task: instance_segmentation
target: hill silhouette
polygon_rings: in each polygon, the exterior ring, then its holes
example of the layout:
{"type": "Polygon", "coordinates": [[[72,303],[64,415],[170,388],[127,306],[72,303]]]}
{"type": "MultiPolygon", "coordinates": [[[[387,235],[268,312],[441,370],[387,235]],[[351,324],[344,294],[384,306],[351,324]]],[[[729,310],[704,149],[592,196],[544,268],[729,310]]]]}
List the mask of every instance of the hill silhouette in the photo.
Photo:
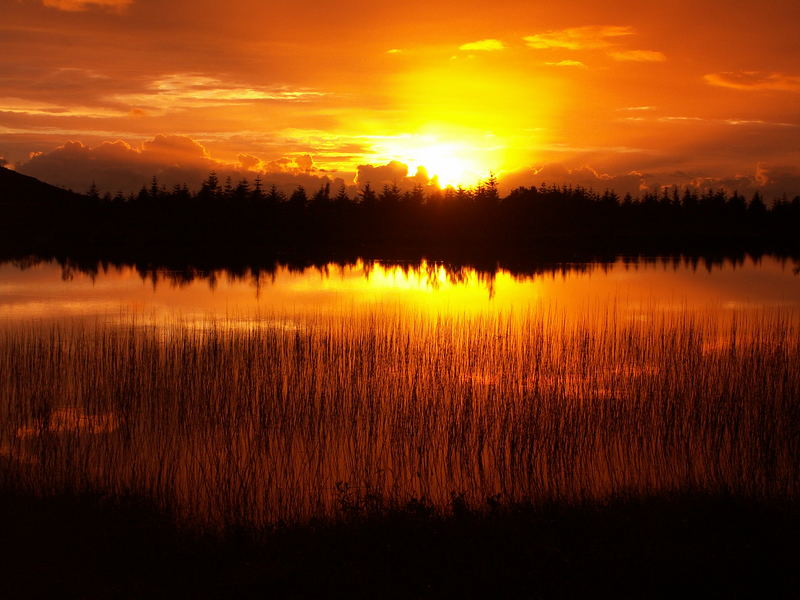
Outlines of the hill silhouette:
{"type": "Polygon", "coordinates": [[[0,204],[35,201],[48,202],[67,201],[79,199],[81,195],[46,183],[34,178],[0,166],[0,204]]]}

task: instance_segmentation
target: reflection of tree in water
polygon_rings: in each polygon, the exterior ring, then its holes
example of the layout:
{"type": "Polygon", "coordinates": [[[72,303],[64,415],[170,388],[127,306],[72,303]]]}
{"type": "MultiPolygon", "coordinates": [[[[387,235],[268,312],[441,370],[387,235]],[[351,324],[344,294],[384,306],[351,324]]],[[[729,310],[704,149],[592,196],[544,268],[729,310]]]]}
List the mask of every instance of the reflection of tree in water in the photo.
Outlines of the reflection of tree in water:
{"type": "Polygon", "coordinates": [[[749,260],[757,263],[765,256],[776,258],[796,275],[800,275],[800,259],[782,255],[740,252],[727,254],[690,254],[652,257],[648,256],[586,257],[583,261],[555,262],[529,260],[508,262],[501,260],[473,264],[430,260],[423,258],[403,260],[380,260],[363,257],[335,260],[322,258],[297,260],[285,259],[245,265],[203,267],[199,266],[160,265],[155,263],[114,262],[57,257],[25,256],[4,261],[21,270],[26,270],[44,263],[57,264],[62,268],[62,280],[71,280],[77,271],[92,278],[109,271],[133,268],[143,281],[149,281],[154,288],[162,284],[177,288],[183,288],[203,280],[214,290],[221,281],[251,284],[259,294],[263,285],[274,283],[279,272],[284,271],[296,275],[316,274],[322,278],[338,277],[348,272],[359,272],[368,280],[379,269],[387,273],[397,273],[407,280],[414,279],[424,287],[436,290],[443,285],[458,286],[475,281],[492,294],[497,275],[502,272],[521,282],[537,277],[559,278],[578,273],[608,273],[614,266],[621,264],[625,270],[651,269],[704,271],[711,272],[728,268],[740,268],[749,260]]]}

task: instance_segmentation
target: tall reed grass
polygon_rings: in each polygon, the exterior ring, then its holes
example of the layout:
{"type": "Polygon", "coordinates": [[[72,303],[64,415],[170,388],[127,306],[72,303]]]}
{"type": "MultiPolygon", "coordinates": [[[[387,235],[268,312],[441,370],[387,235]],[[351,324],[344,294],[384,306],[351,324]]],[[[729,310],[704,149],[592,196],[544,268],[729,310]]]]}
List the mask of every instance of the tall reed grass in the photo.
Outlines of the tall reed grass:
{"type": "Polygon", "coordinates": [[[139,326],[133,317],[125,326],[80,323],[10,328],[0,333],[0,485],[41,495],[92,489],[109,494],[143,494],[191,523],[220,527],[337,517],[343,509],[382,509],[421,500],[443,511],[456,503],[476,508],[494,502],[577,502],[617,496],[696,491],[754,497],[797,497],[800,481],[800,332],[795,315],[769,311],[743,313],[723,321],[709,313],[646,311],[634,320],[609,309],[588,310],[581,318],[569,318],[555,308],[516,314],[473,317],[423,315],[385,309],[336,316],[276,314],[236,327],[224,319],[200,325],[178,320],[156,328],[139,326]]]}

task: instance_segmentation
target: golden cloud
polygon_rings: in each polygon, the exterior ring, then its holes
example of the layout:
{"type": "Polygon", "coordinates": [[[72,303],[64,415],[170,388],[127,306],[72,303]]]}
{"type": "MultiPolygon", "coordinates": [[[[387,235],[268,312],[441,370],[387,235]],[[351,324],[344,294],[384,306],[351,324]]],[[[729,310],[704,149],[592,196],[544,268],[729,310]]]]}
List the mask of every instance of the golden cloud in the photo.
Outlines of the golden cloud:
{"type": "Polygon", "coordinates": [[[8,113],[35,116],[79,117],[90,118],[115,118],[127,116],[128,112],[110,108],[79,106],[69,106],[16,98],[0,98],[0,113],[8,113]]]}
{"type": "Polygon", "coordinates": [[[495,39],[483,39],[476,41],[463,44],[458,49],[465,51],[499,51],[505,49],[505,45],[501,40],[495,39]]]}
{"type": "Polygon", "coordinates": [[[766,90],[800,92],[800,76],[774,72],[750,71],[740,71],[738,72],[725,72],[708,74],[704,76],[705,81],[711,85],[746,91],[755,91],[766,90]]]}
{"type": "Polygon", "coordinates": [[[663,62],[667,60],[667,58],[662,52],[646,50],[621,50],[619,51],[613,51],[608,53],[612,58],[618,61],[629,62],[663,62]]]}
{"type": "Polygon", "coordinates": [[[155,136],[153,140],[144,142],[142,146],[142,152],[151,155],[159,160],[168,164],[191,164],[199,161],[203,162],[210,159],[210,154],[203,145],[186,136],[178,135],[168,135],[160,134],[155,136]]]}
{"type": "Polygon", "coordinates": [[[194,74],[175,73],[165,76],[150,83],[147,90],[143,93],[119,94],[109,97],[115,102],[162,111],[189,108],[224,106],[264,101],[291,102],[304,102],[327,95],[323,92],[302,88],[291,88],[286,86],[254,87],[225,82],[217,78],[194,74]]]}
{"type": "Polygon", "coordinates": [[[263,167],[263,163],[258,157],[245,153],[240,153],[237,158],[239,163],[243,169],[248,170],[259,170],[263,167]]]}
{"type": "Polygon", "coordinates": [[[626,37],[634,34],[635,30],[631,27],[623,26],[584,26],[546,32],[524,37],[527,46],[534,49],[551,49],[556,48],[573,50],[607,48],[613,46],[618,38],[626,37]]]}
{"type": "Polygon", "coordinates": [[[562,60],[555,62],[546,62],[545,64],[549,66],[566,67],[571,67],[588,68],[583,62],[575,60],[562,60]]]}
{"type": "Polygon", "coordinates": [[[43,0],[43,5],[49,7],[65,11],[83,11],[94,7],[108,9],[116,11],[122,11],[134,2],[132,0],[43,0]]]}

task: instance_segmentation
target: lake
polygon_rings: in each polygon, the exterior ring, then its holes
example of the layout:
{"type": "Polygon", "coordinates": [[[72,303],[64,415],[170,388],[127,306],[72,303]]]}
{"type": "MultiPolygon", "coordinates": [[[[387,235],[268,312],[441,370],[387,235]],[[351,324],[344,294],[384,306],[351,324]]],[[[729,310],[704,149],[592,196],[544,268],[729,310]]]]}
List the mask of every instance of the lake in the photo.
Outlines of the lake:
{"type": "Polygon", "coordinates": [[[372,262],[301,269],[278,266],[270,273],[232,275],[226,272],[194,273],[162,271],[143,272],[127,266],[89,273],[51,263],[35,263],[23,269],[11,263],[0,264],[0,328],[23,322],[95,318],[105,322],[133,314],[149,320],[180,319],[198,322],[227,316],[250,320],[269,312],[314,314],[380,310],[385,306],[427,314],[501,314],[549,305],[574,313],[591,305],[612,306],[631,315],[645,307],[666,310],[712,311],[722,316],[736,310],[800,307],[800,277],[793,262],[772,257],[708,262],[696,259],[618,260],[612,263],[558,264],[538,274],[513,274],[503,270],[484,272],[462,267],[455,269],[436,263],[389,265],[372,262]]]}
{"type": "Polygon", "coordinates": [[[50,263],[0,265],[0,454],[4,483],[43,495],[75,489],[145,496],[188,522],[211,527],[258,526],[424,503],[438,510],[509,503],[568,502],[695,491],[753,497],[794,497],[800,480],[800,280],[795,263],[772,257],[709,261],[673,258],[555,265],[529,274],[427,263],[403,264],[359,262],[301,269],[282,266],[256,273],[146,271],[127,267],[83,271],[50,263]]]}

